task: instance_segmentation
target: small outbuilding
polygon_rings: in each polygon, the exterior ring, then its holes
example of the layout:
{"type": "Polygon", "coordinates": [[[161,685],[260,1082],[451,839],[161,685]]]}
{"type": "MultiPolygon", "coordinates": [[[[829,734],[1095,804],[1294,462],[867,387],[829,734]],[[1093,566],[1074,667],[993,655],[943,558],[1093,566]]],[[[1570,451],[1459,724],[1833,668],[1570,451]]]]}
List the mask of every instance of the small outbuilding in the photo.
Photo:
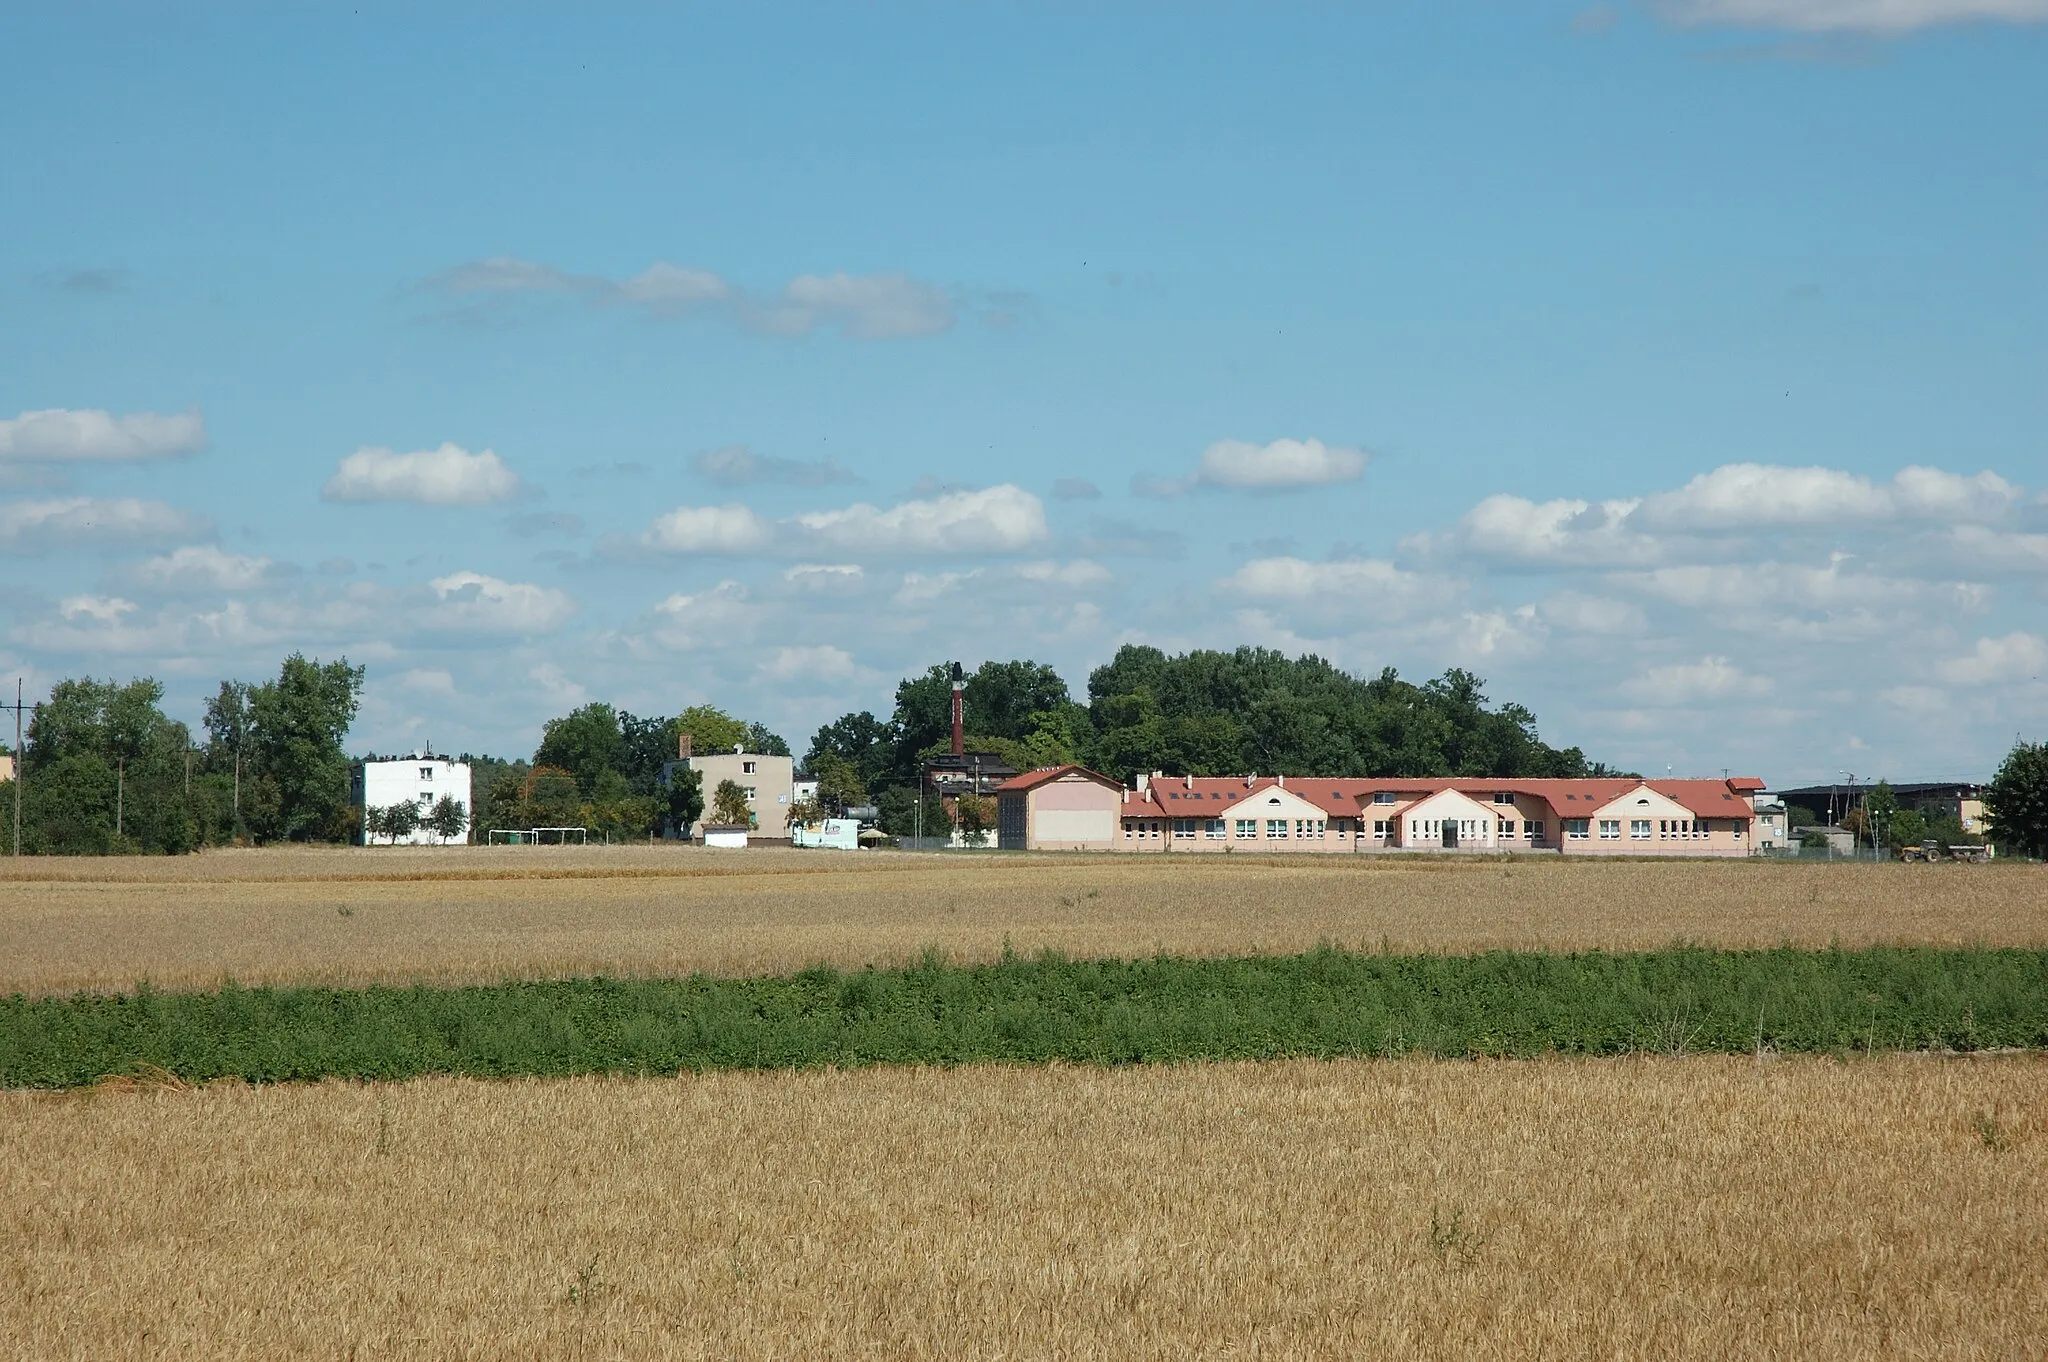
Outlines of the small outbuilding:
{"type": "Polygon", "coordinates": [[[1071,764],[1039,769],[1014,776],[996,787],[998,847],[1005,850],[1114,850],[1124,792],[1120,782],[1080,766],[1071,764]]]}

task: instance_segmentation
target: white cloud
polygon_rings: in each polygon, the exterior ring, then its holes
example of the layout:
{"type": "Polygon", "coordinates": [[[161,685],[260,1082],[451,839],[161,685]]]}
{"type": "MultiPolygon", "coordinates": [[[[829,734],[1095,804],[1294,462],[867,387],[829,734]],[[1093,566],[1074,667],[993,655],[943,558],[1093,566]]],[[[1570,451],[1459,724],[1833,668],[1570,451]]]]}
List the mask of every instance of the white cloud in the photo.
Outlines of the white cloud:
{"type": "Polygon", "coordinates": [[[272,573],[273,565],[269,558],[234,554],[212,545],[181,546],[167,554],[156,556],[135,565],[126,572],[125,578],[140,589],[159,592],[244,590],[260,585],[272,573]]]}
{"type": "Polygon", "coordinates": [[[1033,495],[1009,484],[977,491],[956,491],[882,508],[865,503],[770,521],[738,503],[714,507],[681,507],[660,516],[638,541],[642,549],[667,554],[732,555],[824,552],[892,556],[1006,554],[1026,549],[1049,538],[1042,503],[1033,495]]]}
{"type": "Polygon", "coordinates": [[[1969,477],[1927,467],[1912,466],[1900,471],[1893,480],[1892,500],[1900,514],[1950,523],[1997,520],[2023,499],[2024,491],[1987,469],[1969,477]]]}
{"type": "Polygon", "coordinates": [[[759,613],[743,584],[729,579],[721,581],[712,590],[695,593],[673,593],[655,605],[654,637],[664,646],[678,650],[709,646],[750,645],[759,613]]]}
{"type": "Polygon", "coordinates": [[[347,502],[404,502],[449,506],[490,504],[510,500],[521,492],[521,480],[488,448],[473,455],[451,442],[433,450],[399,453],[386,448],[364,447],[343,458],[321,493],[324,500],[347,502]]]}
{"type": "Polygon", "coordinates": [[[865,575],[864,568],[854,564],[816,564],[804,563],[787,568],[782,574],[784,581],[801,588],[811,589],[857,585],[863,582],[865,575]]]}
{"type": "Polygon", "coordinates": [[[1814,32],[1836,32],[1896,35],[1934,26],[1971,22],[2034,23],[2048,21],[2048,0],[1668,0],[1658,7],[1669,20],[1687,26],[1712,25],[1814,32]]]}
{"type": "Polygon", "coordinates": [[[828,645],[779,648],[759,669],[758,674],[765,679],[778,682],[801,681],[849,681],[864,674],[848,651],[828,645]]]}
{"type": "Polygon", "coordinates": [[[421,694],[454,697],[458,692],[452,673],[444,669],[432,668],[412,668],[401,673],[397,679],[398,685],[405,690],[421,694]]]}
{"type": "Polygon", "coordinates": [[[1651,668],[1621,686],[1621,693],[1642,705],[1668,707],[1695,705],[1703,702],[1760,697],[1770,693],[1769,680],[1748,673],[1725,657],[1709,656],[1693,662],[1651,668]]]}
{"type": "Polygon", "coordinates": [[[497,257],[448,268],[422,281],[423,290],[461,303],[470,310],[526,296],[568,296],[598,307],[632,307],[665,319],[713,312],[745,330],[798,338],[829,328],[855,339],[884,339],[932,335],[952,328],[958,311],[950,293],[901,273],[800,275],[770,294],[755,294],[706,269],[658,262],[636,276],[616,281],[599,276],[571,274],[548,264],[509,257],[497,257]]]}
{"type": "Polygon", "coordinates": [[[1728,464],[1697,476],[1678,490],[1646,497],[1638,512],[1641,522],[1649,528],[1721,530],[1808,524],[1832,524],[1885,517],[1894,508],[1888,493],[1855,474],[1819,467],[1777,467],[1751,463],[1728,464]]]}
{"type": "Polygon", "coordinates": [[[530,583],[516,583],[468,570],[431,580],[434,602],[423,612],[419,623],[426,628],[513,635],[531,635],[551,632],[563,626],[576,611],[576,603],[565,591],[530,583]]]}
{"type": "Polygon", "coordinates": [[[91,595],[76,595],[64,598],[59,603],[59,613],[68,621],[89,620],[108,625],[117,624],[123,616],[134,612],[139,608],[136,604],[121,598],[91,595]]]}
{"type": "Polygon", "coordinates": [[[1970,654],[1944,661],[1936,670],[1943,680],[1957,685],[1972,686],[2014,681],[2039,681],[2048,677],[2048,639],[2022,631],[2016,631],[1999,638],[1980,638],[1970,654]]]}
{"type": "Polygon", "coordinates": [[[1204,452],[1194,473],[1180,479],[1156,480],[1140,475],[1132,480],[1134,494],[1168,499],[1202,486],[1231,490],[1266,491],[1295,490],[1352,481],[1361,477],[1370,457],[1364,450],[1327,445],[1315,438],[1300,440],[1282,438],[1263,444],[1232,440],[1214,442],[1204,452]]]}
{"type": "Polygon", "coordinates": [[[1105,585],[1114,580],[1113,574],[1101,565],[1087,559],[1077,559],[1064,563],[1049,561],[1028,562],[1017,566],[1016,575],[1027,581],[1044,583],[1070,588],[1079,589],[1105,585]]]}
{"type": "Polygon", "coordinates": [[[1960,525],[1948,531],[1940,546],[1958,565],[1975,570],[1996,573],[2048,573],[2048,534],[1997,531],[1980,525],[1960,525]]]}
{"type": "Polygon", "coordinates": [[[1415,593],[1421,578],[1377,559],[1352,559],[1316,563],[1293,557],[1273,557],[1251,561],[1224,580],[1223,586],[1240,596],[1267,601],[1407,597],[1415,593]]]}
{"type": "Polygon", "coordinates": [[[1545,598],[1537,607],[1536,615],[1545,625],[1572,633],[1596,635],[1623,635],[1640,632],[1646,623],[1642,608],[1632,603],[1575,591],[1564,591],[1545,598]]]}
{"type": "Polygon", "coordinates": [[[210,531],[209,521],[159,502],[130,498],[68,497],[0,503],[0,552],[23,553],[96,544],[152,542],[192,538],[210,531]]]}
{"type": "Polygon", "coordinates": [[[570,679],[559,665],[552,662],[543,662],[530,667],[528,676],[538,689],[544,703],[555,712],[570,710],[589,702],[589,692],[584,686],[570,679]]]}
{"type": "Polygon", "coordinates": [[[1656,540],[1630,529],[1630,519],[1640,503],[1630,500],[1611,500],[1596,504],[1574,499],[1556,499],[1540,504],[1509,494],[1496,494],[1483,499],[1462,517],[1455,531],[1447,536],[1424,536],[1409,542],[1408,547],[1427,549],[1442,545],[1473,558],[1532,566],[1613,566],[1646,564],[1655,561],[1663,551],[1656,540]]]}
{"type": "Polygon", "coordinates": [[[679,507],[659,517],[641,538],[642,546],[659,552],[681,554],[747,554],[766,550],[776,538],[775,527],[742,504],[734,503],[723,506],[679,507]]]}
{"type": "Polygon", "coordinates": [[[801,513],[795,522],[816,541],[842,551],[887,554],[939,554],[1010,553],[1029,548],[1049,537],[1043,507],[1037,496],[1015,486],[1006,484],[977,491],[953,492],[922,500],[907,501],[885,510],[863,503],[832,511],[801,513]]]}
{"type": "Polygon", "coordinates": [[[196,409],[182,414],[136,413],[118,416],[98,409],[46,409],[24,412],[12,420],[0,420],[0,461],[45,462],[128,462],[179,456],[205,449],[207,439],[203,418],[196,409]]]}

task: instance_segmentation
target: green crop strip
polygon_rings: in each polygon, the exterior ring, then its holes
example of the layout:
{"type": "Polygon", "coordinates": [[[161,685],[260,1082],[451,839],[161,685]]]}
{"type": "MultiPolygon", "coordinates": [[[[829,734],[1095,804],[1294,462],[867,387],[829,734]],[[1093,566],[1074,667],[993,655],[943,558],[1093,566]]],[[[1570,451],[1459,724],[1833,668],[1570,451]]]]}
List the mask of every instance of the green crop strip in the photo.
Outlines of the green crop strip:
{"type": "Polygon", "coordinates": [[[155,1067],[192,1082],[225,1077],[267,1082],[328,1078],[397,1079],[432,1073],[500,1076],[981,1062],[1116,1064],[1250,1058],[1419,1054],[1447,1056],[1785,1051],[1830,1052],[2048,1046],[2048,951],[2011,949],[1719,950],[1680,948],[1632,954],[1497,952],[1473,956],[1387,956],[1325,948],[1295,956],[1217,959],[1071,960],[1053,954],[959,967],[933,957],[906,969],[814,970],[763,979],[584,979],[458,988],[268,989],[0,1000],[0,1086],[67,1087],[155,1067]]]}

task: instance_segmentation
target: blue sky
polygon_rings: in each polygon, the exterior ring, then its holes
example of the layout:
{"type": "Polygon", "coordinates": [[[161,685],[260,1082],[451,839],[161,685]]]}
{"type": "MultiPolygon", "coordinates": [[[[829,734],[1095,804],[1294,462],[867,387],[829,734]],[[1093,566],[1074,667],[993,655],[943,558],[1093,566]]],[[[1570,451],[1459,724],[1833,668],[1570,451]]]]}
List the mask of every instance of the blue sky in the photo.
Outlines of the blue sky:
{"type": "Polygon", "coordinates": [[[886,709],[895,678],[942,658],[1037,657],[1076,686],[1123,642],[1315,650],[1353,669],[1470,667],[1537,711],[1546,737],[1640,769],[1753,770],[1771,780],[1984,775],[2018,733],[2048,730],[2048,4],[2030,0],[1702,0],[1641,6],[747,7],[743,11],[451,6],[266,9],[83,5],[13,16],[0,113],[0,669],[29,677],[156,674],[187,719],[221,676],[260,676],[293,647],[370,666],[356,746],[530,751],[542,720],[587,697],[658,713],[709,700],[805,739],[846,708],[886,709]]]}

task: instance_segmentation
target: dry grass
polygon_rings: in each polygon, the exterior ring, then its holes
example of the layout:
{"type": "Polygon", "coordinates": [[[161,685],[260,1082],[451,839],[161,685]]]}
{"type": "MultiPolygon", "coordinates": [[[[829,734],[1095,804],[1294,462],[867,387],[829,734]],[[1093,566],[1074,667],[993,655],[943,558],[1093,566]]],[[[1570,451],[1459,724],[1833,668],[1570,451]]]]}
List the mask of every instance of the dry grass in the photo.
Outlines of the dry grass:
{"type": "Polygon", "coordinates": [[[144,978],[161,988],[214,987],[230,977],[246,983],[480,982],[584,974],[764,973],[825,961],[843,967],[901,962],[934,945],[958,961],[1053,947],[1078,956],[1290,952],[1325,942],[1405,951],[1474,951],[1492,948],[1654,948],[1682,940],[1730,947],[1889,943],[2037,945],[2048,941],[2048,866],[1886,866],[1725,862],[1395,861],[1379,858],[913,856],[647,849],[275,851],[164,859],[0,861],[0,993],[129,988],[144,978]]]}
{"type": "Polygon", "coordinates": [[[441,1357],[1161,1357],[2038,1358],[2048,1332],[2048,1068],[2040,1059],[1866,1062],[1707,1060],[1284,1063],[1109,1071],[993,1068],[590,1080],[0,1094],[0,1353],[10,1357],[423,1356],[441,1357]]]}

